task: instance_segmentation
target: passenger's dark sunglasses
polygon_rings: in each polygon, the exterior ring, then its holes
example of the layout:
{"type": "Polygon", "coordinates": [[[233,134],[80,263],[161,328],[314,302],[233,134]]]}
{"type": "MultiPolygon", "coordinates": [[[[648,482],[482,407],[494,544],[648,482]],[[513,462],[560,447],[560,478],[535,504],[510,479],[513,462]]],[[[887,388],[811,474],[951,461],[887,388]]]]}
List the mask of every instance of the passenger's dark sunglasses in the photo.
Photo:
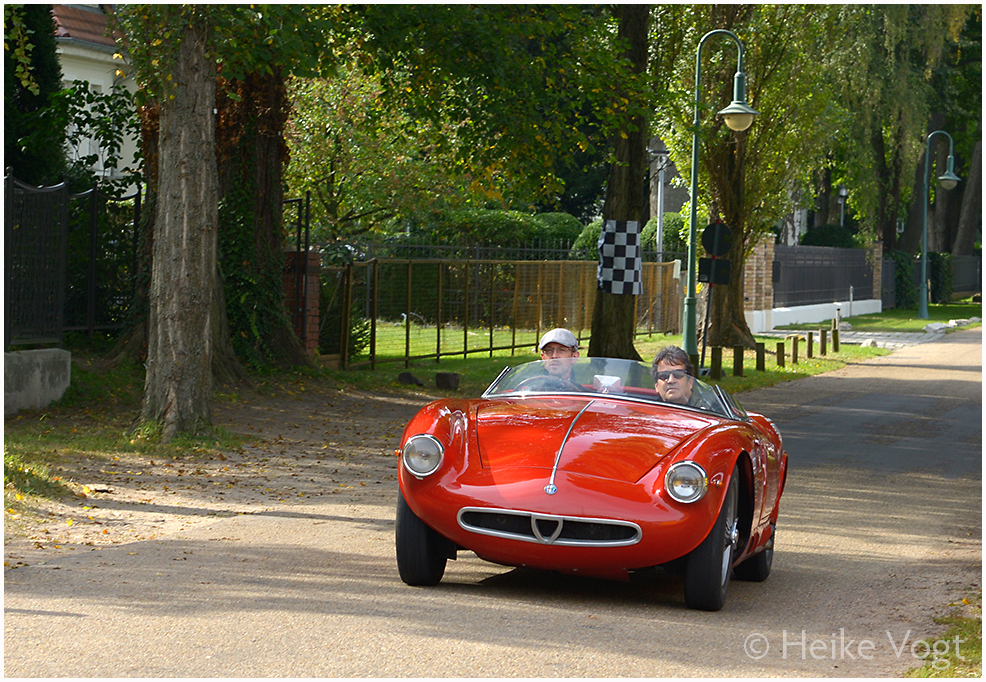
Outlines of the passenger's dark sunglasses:
{"type": "Polygon", "coordinates": [[[677,370],[661,371],[656,374],[656,380],[663,382],[667,381],[672,375],[675,379],[680,380],[688,375],[684,370],[676,369],[677,370]]]}

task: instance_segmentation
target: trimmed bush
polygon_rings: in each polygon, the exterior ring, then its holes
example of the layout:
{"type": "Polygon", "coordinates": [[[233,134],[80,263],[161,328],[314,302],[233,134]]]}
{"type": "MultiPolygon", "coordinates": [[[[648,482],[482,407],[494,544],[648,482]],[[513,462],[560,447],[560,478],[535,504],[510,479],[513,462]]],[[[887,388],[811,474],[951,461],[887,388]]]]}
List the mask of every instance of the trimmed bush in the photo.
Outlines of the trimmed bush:
{"type": "Polygon", "coordinates": [[[915,286],[916,276],[915,271],[917,264],[913,256],[906,252],[897,250],[888,253],[887,257],[893,260],[895,265],[895,308],[900,309],[909,309],[917,307],[918,299],[918,292],[915,286]]]}
{"type": "Polygon", "coordinates": [[[929,296],[929,301],[942,304],[950,302],[953,291],[952,262],[952,256],[948,253],[928,252],[928,273],[930,281],[929,296]]]}
{"type": "Polygon", "coordinates": [[[841,248],[857,248],[853,231],[846,227],[835,224],[829,224],[811,228],[806,233],[801,236],[800,244],[807,246],[821,246],[841,248]]]}
{"type": "Polygon", "coordinates": [[[542,226],[541,235],[544,240],[564,243],[564,247],[570,247],[579,237],[583,230],[583,225],[576,217],[564,212],[540,213],[534,216],[542,226]]]}
{"type": "MultiPolygon", "coordinates": [[[[677,213],[664,213],[663,248],[664,253],[683,252],[687,251],[687,226],[683,217],[677,213]]],[[[645,226],[642,232],[641,239],[642,247],[646,250],[654,250],[658,247],[656,237],[658,222],[657,217],[652,217],[645,226]]]]}
{"type": "Polygon", "coordinates": [[[439,220],[435,230],[436,236],[446,240],[476,242],[507,247],[528,245],[538,239],[543,229],[543,223],[531,215],[515,211],[475,209],[466,209],[448,213],[439,220]]]}
{"type": "Polygon", "coordinates": [[[603,221],[598,219],[585,226],[573,245],[570,251],[569,259],[576,260],[599,260],[598,243],[602,231],[603,221]]]}

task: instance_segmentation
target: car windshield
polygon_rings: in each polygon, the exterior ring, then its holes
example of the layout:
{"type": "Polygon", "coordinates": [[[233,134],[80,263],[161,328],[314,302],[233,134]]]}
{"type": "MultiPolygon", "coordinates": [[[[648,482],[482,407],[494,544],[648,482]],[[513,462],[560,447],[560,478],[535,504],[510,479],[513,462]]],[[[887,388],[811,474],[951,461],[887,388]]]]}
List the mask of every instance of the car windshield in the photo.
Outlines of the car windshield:
{"type": "Polygon", "coordinates": [[[527,363],[504,370],[485,392],[482,397],[568,393],[593,395],[606,394],[613,398],[666,404],[700,410],[731,418],[744,418],[745,414],[728,395],[698,379],[683,374],[667,376],[663,384],[677,384],[677,391],[669,392],[666,386],[662,387],[667,398],[663,399],[649,365],[636,361],[606,358],[552,358],[527,363]]]}

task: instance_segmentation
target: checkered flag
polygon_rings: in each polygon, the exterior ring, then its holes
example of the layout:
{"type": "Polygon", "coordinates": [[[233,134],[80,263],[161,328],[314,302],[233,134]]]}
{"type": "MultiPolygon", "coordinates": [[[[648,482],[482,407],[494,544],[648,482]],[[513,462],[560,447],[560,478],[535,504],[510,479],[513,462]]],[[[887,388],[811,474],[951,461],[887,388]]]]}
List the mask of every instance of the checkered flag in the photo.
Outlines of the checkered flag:
{"type": "Polygon", "coordinates": [[[639,221],[619,221],[609,220],[604,223],[598,245],[600,260],[597,272],[598,287],[607,293],[618,294],[630,293],[637,295],[642,294],[640,239],[639,221]]]}

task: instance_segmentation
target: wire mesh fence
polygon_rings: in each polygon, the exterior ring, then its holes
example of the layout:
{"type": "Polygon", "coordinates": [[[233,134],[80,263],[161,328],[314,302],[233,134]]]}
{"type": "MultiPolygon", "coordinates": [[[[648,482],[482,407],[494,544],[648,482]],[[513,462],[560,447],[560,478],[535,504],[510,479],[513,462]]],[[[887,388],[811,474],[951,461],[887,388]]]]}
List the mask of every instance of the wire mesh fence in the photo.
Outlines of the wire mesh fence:
{"type": "MultiPolygon", "coordinates": [[[[484,353],[530,351],[543,331],[559,326],[571,329],[581,341],[588,341],[596,292],[596,263],[581,261],[521,261],[425,259],[378,259],[322,269],[322,301],[320,347],[322,354],[340,354],[343,366],[399,362],[484,353]]],[[[643,263],[644,294],[636,297],[638,334],[679,332],[680,288],[673,263],[643,263]]]]}

